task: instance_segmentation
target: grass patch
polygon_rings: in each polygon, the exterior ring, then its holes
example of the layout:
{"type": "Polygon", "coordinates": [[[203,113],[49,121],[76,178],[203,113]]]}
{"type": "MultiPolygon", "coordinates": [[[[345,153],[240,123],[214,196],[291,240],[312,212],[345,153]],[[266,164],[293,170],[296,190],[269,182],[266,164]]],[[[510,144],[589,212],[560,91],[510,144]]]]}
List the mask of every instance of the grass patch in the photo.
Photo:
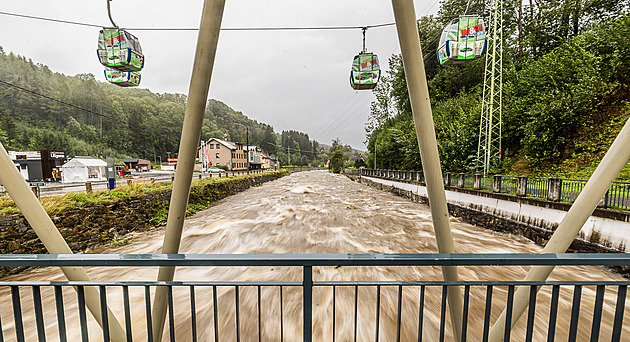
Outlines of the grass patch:
{"type": "Polygon", "coordinates": [[[133,237],[122,237],[124,238],[120,238],[112,240],[111,244],[117,247],[126,245],[132,242],[133,241],[133,237]]]}

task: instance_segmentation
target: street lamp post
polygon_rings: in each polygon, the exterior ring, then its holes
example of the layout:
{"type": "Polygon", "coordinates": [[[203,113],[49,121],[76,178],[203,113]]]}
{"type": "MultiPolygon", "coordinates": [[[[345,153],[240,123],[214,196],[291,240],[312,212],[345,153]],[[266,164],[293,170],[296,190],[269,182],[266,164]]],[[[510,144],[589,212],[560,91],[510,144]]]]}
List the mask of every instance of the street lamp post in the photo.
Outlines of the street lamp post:
{"type": "Polygon", "coordinates": [[[246,155],[247,163],[247,174],[251,173],[250,172],[249,155],[249,150],[248,131],[248,126],[244,125],[245,124],[237,123],[235,121],[235,124],[242,126],[246,128],[246,141],[247,151],[246,155]]]}
{"type": "Polygon", "coordinates": [[[276,142],[273,144],[269,142],[265,142],[275,147],[275,157],[276,159],[274,165],[274,171],[277,171],[278,167],[278,163],[277,146],[277,142],[276,142]]]}

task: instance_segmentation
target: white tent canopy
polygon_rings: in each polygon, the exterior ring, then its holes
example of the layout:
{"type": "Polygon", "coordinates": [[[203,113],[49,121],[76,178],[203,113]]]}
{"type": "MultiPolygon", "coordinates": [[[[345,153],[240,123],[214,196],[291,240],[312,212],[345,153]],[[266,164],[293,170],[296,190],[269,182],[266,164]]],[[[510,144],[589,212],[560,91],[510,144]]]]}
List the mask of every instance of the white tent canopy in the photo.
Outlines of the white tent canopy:
{"type": "Polygon", "coordinates": [[[107,163],[103,160],[91,158],[74,158],[62,166],[62,183],[85,182],[90,181],[105,180],[105,170],[107,163]]]}

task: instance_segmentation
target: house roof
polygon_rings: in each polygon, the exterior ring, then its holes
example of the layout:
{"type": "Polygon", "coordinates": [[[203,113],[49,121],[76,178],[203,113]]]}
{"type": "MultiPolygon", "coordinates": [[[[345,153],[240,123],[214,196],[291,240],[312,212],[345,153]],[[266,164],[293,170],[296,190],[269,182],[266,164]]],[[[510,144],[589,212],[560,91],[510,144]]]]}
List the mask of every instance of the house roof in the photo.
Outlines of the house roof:
{"type": "Polygon", "coordinates": [[[207,143],[209,143],[213,141],[217,142],[232,150],[236,150],[236,143],[230,142],[215,138],[212,138],[208,140],[207,143]]]}

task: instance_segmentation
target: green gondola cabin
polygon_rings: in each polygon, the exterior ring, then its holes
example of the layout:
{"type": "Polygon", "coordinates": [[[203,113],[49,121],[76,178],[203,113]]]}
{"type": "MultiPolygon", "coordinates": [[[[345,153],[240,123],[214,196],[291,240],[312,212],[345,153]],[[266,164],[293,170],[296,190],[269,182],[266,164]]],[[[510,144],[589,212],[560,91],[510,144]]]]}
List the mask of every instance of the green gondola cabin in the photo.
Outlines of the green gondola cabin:
{"type": "Polygon", "coordinates": [[[472,16],[462,16],[450,22],[443,31],[437,51],[437,57],[441,65],[465,64],[481,57],[485,52],[487,43],[485,27],[483,19],[478,16],[470,15],[472,16]]]}
{"type": "Polygon", "coordinates": [[[125,72],[110,68],[106,68],[104,72],[106,80],[111,83],[123,87],[138,86],[141,78],[140,73],[131,71],[127,71],[125,72]]]}
{"type": "Polygon", "coordinates": [[[105,28],[100,31],[97,52],[100,62],[103,66],[108,67],[125,72],[137,72],[143,69],[144,63],[144,56],[138,39],[130,33],[118,28],[105,28]]]}
{"type": "Polygon", "coordinates": [[[381,75],[380,67],[377,55],[367,52],[362,52],[355,56],[353,62],[350,77],[350,83],[353,89],[360,90],[372,89],[376,87],[381,75]]]}

